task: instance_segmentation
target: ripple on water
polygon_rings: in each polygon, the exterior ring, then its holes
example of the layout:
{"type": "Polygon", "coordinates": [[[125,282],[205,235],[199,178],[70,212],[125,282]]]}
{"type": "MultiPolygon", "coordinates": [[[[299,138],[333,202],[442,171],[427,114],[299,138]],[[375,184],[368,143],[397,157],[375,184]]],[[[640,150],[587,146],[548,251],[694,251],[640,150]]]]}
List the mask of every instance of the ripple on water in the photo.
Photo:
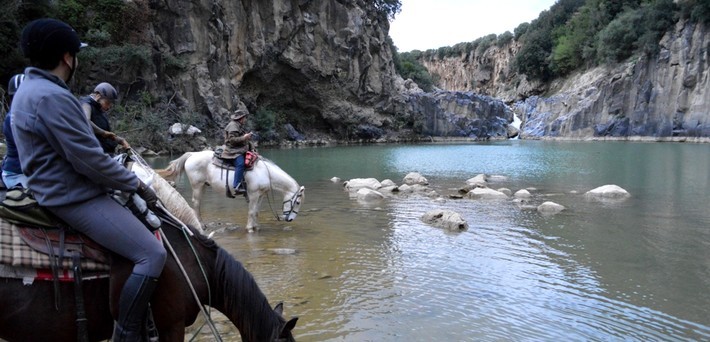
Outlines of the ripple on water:
{"type": "MultiPolygon", "coordinates": [[[[301,318],[297,327],[297,338],[308,341],[342,340],[348,341],[410,340],[414,341],[465,340],[512,340],[527,341],[550,340],[706,340],[710,338],[709,328],[625,301],[610,295],[595,267],[585,261],[586,247],[564,235],[579,224],[572,215],[544,218],[534,211],[521,211],[510,203],[463,200],[446,202],[445,207],[460,213],[469,223],[469,231],[453,233],[426,225],[418,219],[427,210],[442,207],[430,199],[419,196],[400,196],[371,207],[350,199],[337,187],[321,183],[322,190],[312,186],[306,204],[314,211],[304,211],[284,232],[282,223],[265,219],[260,233],[249,235],[240,231],[227,233],[219,238],[220,243],[243,261],[272,301],[286,301],[287,315],[298,314],[301,318]],[[273,248],[292,248],[295,254],[282,255],[270,252],[273,248]],[[320,190],[323,196],[311,196],[320,190]]],[[[595,206],[589,205],[578,209],[595,213],[595,206]]]]}

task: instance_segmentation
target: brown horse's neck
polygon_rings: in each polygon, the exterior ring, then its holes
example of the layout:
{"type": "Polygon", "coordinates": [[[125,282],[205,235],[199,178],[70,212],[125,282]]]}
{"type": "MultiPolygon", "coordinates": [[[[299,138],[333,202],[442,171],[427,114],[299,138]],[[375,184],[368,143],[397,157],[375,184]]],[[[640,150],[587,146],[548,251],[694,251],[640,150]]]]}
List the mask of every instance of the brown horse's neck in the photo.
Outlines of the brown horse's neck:
{"type": "Polygon", "coordinates": [[[225,314],[239,330],[243,341],[271,341],[275,340],[285,322],[270,306],[267,299],[260,289],[252,276],[242,265],[223,249],[218,248],[214,272],[215,298],[214,302],[215,308],[225,314]]]}

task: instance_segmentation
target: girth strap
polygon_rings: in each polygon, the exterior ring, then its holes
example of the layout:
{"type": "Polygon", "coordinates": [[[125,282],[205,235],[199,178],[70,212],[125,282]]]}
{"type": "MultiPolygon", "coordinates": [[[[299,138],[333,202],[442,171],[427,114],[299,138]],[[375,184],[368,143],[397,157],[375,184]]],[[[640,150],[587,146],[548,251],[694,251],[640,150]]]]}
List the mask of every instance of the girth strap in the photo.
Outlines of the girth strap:
{"type": "Polygon", "coordinates": [[[85,309],[82,284],[81,261],[81,257],[80,253],[76,252],[72,256],[73,265],[72,267],[73,271],[75,290],[74,288],[75,296],[76,313],[77,315],[76,321],[77,327],[77,341],[82,342],[88,342],[88,330],[86,313],[85,309]]]}
{"type": "MultiPolygon", "coordinates": [[[[43,234],[45,242],[47,246],[48,252],[50,259],[50,265],[52,273],[53,280],[54,300],[55,308],[58,312],[60,305],[59,284],[59,277],[58,270],[61,264],[61,259],[56,257],[53,252],[52,243],[44,228],[39,228],[43,234]]],[[[65,230],[61,229],[59,238],[60,242],[60,246],[63,247],[64,241],[64,231],[65,230]]],[[[61,251],[59,255],[63,255],[61,251]]]]}

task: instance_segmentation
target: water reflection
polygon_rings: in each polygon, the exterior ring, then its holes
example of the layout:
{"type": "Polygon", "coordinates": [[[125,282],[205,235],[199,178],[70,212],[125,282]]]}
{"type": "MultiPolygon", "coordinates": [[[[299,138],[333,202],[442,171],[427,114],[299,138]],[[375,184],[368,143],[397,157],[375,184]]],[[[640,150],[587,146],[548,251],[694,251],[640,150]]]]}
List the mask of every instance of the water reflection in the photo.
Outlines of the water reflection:
{"type": "Polygon", "coordinates": [[[256,234],[244,233],[246,204],[207,191],[202,214],[217,227],[237,228],[217,234],[217,241],[246,265],[272,302],[285,301],[286,315],[300,315],[295,337],[303,341],[564,340],[710,340],[710,251],[710,222],[706,194],[710,181],[710,158],[704,145],[667,144],[577,143],[515,141],[479,144],[370,146],[261,151],[306,187],[306,200],[297,220],[287,223],[270,218],[268,205],[261,211],[262,230],[256,234]],[[398,183],[409,171],[418,171],[430,180],[432,188],[443,195],[455,192],[465,180],[481,173],[502,175],[508,178],[491,184],[492,188],[507,187],[513,191],[534,186],[532,205],[551,200],[568,208],[557,216],[543,216],[533,210],[522,210],[510,201],[445,200],[444,204],[419,195],[399,195],[368,206],[351,199],[339,184],[328,181],[333,175],[346,179],[360,177],[390,178],[398,183]],[[442,207],[456,211],[470,223],[468,232],[452,233],[423,224],[418,218],[427,210],[442,207]],[[603,184],[617,184],[631,191],[632,197],[622,202],[602,202],[586,199],[582,193],[603,184]],[[293,249],[296,253],[280,254],[277,249],[293,249]]]}

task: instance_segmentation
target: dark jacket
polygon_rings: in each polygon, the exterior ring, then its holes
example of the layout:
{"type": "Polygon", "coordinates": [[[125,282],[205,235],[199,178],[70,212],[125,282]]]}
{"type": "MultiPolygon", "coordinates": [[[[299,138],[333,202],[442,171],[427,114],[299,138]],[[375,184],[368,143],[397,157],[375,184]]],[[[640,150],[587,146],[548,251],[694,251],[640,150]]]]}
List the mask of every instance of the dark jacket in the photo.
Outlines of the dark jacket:
{"type": "Polygon", "coordinates": [[[28,177],[28,185],[41,205],[58,206],[81,202],[106,193],[107,188],[132,192],[138,188],[139,180],[135,175],[103,152],[84,113],[78,100],[73,96],[64,82],[56,76],[44,70],[31,67],[25,70],[25,80],[13,99],[12,109],[13,113],[12,128],[19,155],[22,155],[21,165],[24,172],[28,177]]]}
{"type": "Polygon", "coordinates": [[[22,174],[22,169],[20,164],[19,157],[17,149],[11,127],[11,117],[12,111],[10,110],[7,114],[3,124],[3,133],[5,137],[6,143],[6,154],[2,164],[2,170],[12,172],[18,174],[22,174]]]}
{"type": "MultiPolygon", "coordinates": [[[[90,120],[98,127],[105,131],[111,131],[110,123],[108,119],[104,113],[101,109],[101,105],[95,100],[90,96],[85,96],[80,98],[80,103],[89,105],[91,109],[91,113],[90,120]]],[[[116,147],[119,144],[113,139],[104,138],[99,136],[96,136],[100,143],[105,153],[114,154],[116,147]]]]}
{"type": "Polygon", "coordinates": [[[227,159],[236,158],[240,154],[242,154],[251,149],[251,143],[242,136],[247,133],[244,127],[236,120],[231,120],[225,128],[225,148],[221,156],[223,158],[227,159]]]}

